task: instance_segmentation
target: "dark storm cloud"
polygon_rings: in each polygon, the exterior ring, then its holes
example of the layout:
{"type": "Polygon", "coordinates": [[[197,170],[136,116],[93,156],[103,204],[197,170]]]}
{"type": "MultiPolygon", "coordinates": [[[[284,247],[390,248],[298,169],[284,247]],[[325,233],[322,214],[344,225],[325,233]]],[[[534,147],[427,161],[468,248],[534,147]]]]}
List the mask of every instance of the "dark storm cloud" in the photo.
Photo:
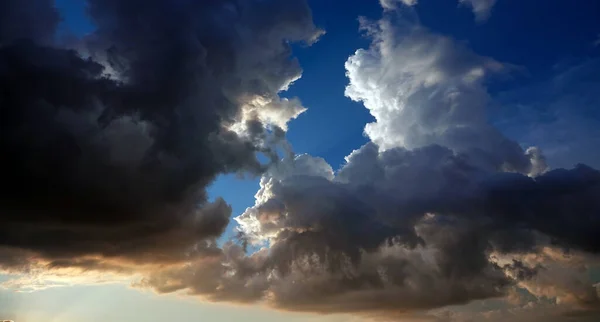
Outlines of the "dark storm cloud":
{"type": "Polygon", "coordinates": [[[56,28],[60,21],[60,16],[54,5],[54,0],[36,0],[26,1],[0,0],[0,45],[6,44],[17,39],[24,38],[32,39],[38,42],[47,43],[51,42],[56,28]]]}
{"type": "MultiPolygon", "coordinates": [[[[302,173],[277,174],[262,183],[265,199],[258,195],[260,202],[237,219],[252,239],[271,235],[271,247],[268,254],[254,255],[244,260],[258,260],[262,255],[260,271],[254,270],[246,278],[264,275],[263,291],[255,300],[268,293],[275,305],[286,309],[328,312],[368,311],[392,313],[466,303],[473,300],[501,296],[518,281],[532,279],[542,267],[538,265],[530,266],[516,260],[509,264],[499,265],[489,259],[492,253],[530,254],[538,252],[540,247],[551,245],[596,253],[600,252],[600,240],[596,234],[600,229],[600,172],[582,165],[570,170],[554,170],[534,178],[516,173],[498,173],[476,165],[477,158],[439,146],[432,146],[411,150],[397,148],[378,153],[375,144],[369,144],[349,155],[347,165],[341,169],[333,181],[324,177],[318,162],[302,173]],[[549,243],[539,236],[550,237],[549,243]]],[[[310,162],[300,157],[293,168],[306,168],[310,162]]],[[[242,266],[235,277],[246,276],[242,266]]],[[[193,290],[195,285],[183,284],[193,290]]]]}
{"type": "MultiPolygon", "coordinates": [[[[205,188],[220,173],[247,171],[257,174],[265,170],[256,157],[257,152],[272,153],[270,145],[282,139],[270,139],[263,125],[243,135],[226,129],[238,119],[245,103],[257,97],[275,101],[279,91],[300,76],[301,71],[287,42],[313,42],[322,33],[313,25],[310,11],[304,1],[88,1],[88,12],[97,29],[78,43],[79,52],[52,45],[52,39],[59,17],[51,1],[2,0],[0,14],[0,147],[2,155],[0,206],[0,244],[4,266],[15,266],[22,262],[19,251],[30,251],[36,256],[54,261],[50,266],[64,266],[71,260],[75,266],[92,266],[93,262],[72,260],[80,256],[97,256],[155,263],[177,261],[211,249],[210,242],[221,234],[227,225],[232,209],[221,199],[208,204],[205,188]]],[[[275,112],[276,104],[268,107],[275,112]]]]}

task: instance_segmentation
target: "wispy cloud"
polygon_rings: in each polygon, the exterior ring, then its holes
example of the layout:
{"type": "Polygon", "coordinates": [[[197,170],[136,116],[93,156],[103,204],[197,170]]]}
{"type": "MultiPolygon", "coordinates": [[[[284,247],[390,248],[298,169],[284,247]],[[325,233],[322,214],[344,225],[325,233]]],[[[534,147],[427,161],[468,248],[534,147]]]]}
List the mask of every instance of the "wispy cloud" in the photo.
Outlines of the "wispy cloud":
{"type": "Polygon", "coordinates": [[[498,0],[459,0],[460,3],[469,6],[472,10],[475,16],[476,20],[483,21],[487,20],[490,16],[493,8],[497,1],[498,0]]]}

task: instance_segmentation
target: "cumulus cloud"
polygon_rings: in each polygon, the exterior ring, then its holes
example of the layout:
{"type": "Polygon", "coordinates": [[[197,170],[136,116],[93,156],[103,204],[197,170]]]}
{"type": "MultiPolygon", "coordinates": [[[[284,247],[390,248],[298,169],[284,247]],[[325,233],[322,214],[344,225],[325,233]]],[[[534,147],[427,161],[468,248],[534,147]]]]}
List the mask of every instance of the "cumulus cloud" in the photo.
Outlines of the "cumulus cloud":
{"type": "Polygon", "coordinates": [[[435,34],[418,25],[398,25],[389,18],[374,22],[363,21],[362,26],[374,39],[371,48],[358,50],[346,63],[347,75],[350,81],[345,94],[355,101],[361,101],[374,117],[376,121],[366,126],[365,133],[384,150],[399,146],[411,149],[432,144],[439,144],[457,151],[477,153],[481,156],[481,161],[495,167],[507,167],[526,173],[531,164],[518,144],[506,138],[496,129],[488,124],[485,115],[489,97],[484,83],[486,76],[509,69],[506,65],[490,58],[477,55],[469,49],[447,37],[435,34]]]}
{"type": "Polygon", "coordinates": [[[0,147],[3,157],[0,200],[0,265],[6,270],[44,265],[50,268],[73,267],[106,269],[122,262],[159,265],[176,263],[215,253],[214,241],[228,225],[231,209],[223,199],[207,202],[205,188],[220,173],[244,171],[260,175],[267,167],[257,159],[257,152],[272,155],[283,139],[283,129],[288,121],[305,110],[297,99],[282,99],[277,95],[301,75],[299,64],[291,55],[290,42],[312,43],[323,33],[313,24],[310,10],[304,1],[139,1],[88,1],[88,12],[97,30],[78,42],[79,52],[52,42],[59,17],[52,1],[1,1],[0,20],[0,80],[3,90],[0,96],[0,147]],[[240,122],[244,131],[234,131],[240,122]]]}

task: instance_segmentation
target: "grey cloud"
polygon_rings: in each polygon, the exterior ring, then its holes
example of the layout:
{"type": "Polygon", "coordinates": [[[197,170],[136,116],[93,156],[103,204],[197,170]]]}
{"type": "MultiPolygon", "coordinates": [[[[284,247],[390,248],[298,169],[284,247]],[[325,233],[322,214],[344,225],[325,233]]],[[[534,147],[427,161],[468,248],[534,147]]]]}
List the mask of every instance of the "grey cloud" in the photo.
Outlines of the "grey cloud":
{"type": "Polygon", "coordinates": [[[281,129],[268,131],[269,117],[255,121],[265,123],[246,132],[234,132],[230,127],[243,119],[241,115],[250,101],[258,112],[265,106],[265,115],[281,113],[277,126],[303,111],[298,102],[281,101],[277,94],[302,74],[299,64],[291,55],[290,42],[313,43],[322,32],[313,25],[310,10],[304,1],[88,1],[88,12],[97,29],[79,42],[77,51],[63,48],[52,42],[59,17],[51,1],[34,1],[25,6],[23,1],[2,0],[0,29],[0,147],[4,157],[1,171],[0,216],[0,244],[4,259],[0,265],[14,267],[22,264],[16,252],[31,252],[33,258],[51,261],[50,266],[74,265],[88,267],[95,263],[76,259],[92,256],[144,263],[176,263],[204,254],[228,224],[232,209],[221,199],[208,203],[205,188],[220,173],[239,172],[262,173],[266,167],[257,158],[256,153],[272,153],[282,139],[281,129]],[[279,111],[284,109],[296,109],[293,113],[279,111]]]}
{"type": "Polygon", "coordinates": [[[25,2],[24,1],[0,0],[0,45],[4,45],[21,38],[27,38],[44,43],[51,43],[53,39],[55,31],[60,21],[60,16],[54,5],[54,0],[33,0],[25,2]]]}
{"type": "MultiPolygon", "coordinates": [[[[325,312],[359,312],[363,314],[390,315],[467,303],[475,300],[505,296],[516,283],[533,280],[543,268],[533,263],[514,261],[505,265],[492,260],[492,254],[536,254],[540,248],[554,245],[598,253],[600,244],[594,233],[600,229],[597,218],[600,204],[587,196],[599,196],[600,172],[584,167],[568,170],[552,171],[534,178],[519,174],[490,172],[471,163],[469,155],[454,152],[441,146],[429,146],[412,150],[396,148],[377,153],[376,146],[368,144],[348,157],[348,164],[333,178],[321,174],[317,165],[314,171],[303,170],[303,174],[279,172],[263,178],[256,205],[237,218],[245,234],[254,242],[269,241],[270,247],[251,255],[243,255],[239,246],[229,246],[236,250],[237,256],[222,255],[217,275],[199,277],[204,268],[175,270],[144,284],[163,292],[168,285],[178,285],[173,291],[183,289],[216,300],[226,299],[245,302],[266,301],[277,307],[290,310],[325,312]]],[[[300,168],[319,161],[309,162],[305,156],[296,159],[300,168]]]]}

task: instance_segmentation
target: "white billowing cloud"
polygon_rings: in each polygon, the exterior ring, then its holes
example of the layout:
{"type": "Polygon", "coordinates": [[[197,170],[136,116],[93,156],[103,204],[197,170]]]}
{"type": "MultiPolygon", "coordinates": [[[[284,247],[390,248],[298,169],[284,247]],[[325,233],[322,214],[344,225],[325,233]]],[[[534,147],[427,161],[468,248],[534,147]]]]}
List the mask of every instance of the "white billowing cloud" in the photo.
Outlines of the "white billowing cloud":
{"type": "Polygon", "coordinates": [[[253,130],[250,126],[256,121],[260,122],[263,127],[270,127],[275,126],[287,132],[287,126],[288,122],[294,119],[307,110],[302,104],[298,98],[288,98],[256,96],[252,98],[246,98],[245,101],[240,102],[241,107],[241,112],[236,122],[230,125],[229,129],[235,131],[238,135],[252,134],[253,130]]]}
{"type": "Polygon", "coordinates": [[[285,215],[282,211],[284,206],[282,201],[279,199],[278,192],[283,189],[282,182],[293,177],[310,177],[324,179],[329,181],[334,179],[334,172],[332,168],[324,159],[317,157],[313,157],[307,154],[303,154],[297,156],[292,159],[285,159],[280,163],[271,168],[270,171],[261,178],[259,191],[255,194],[256,202],[254,207],[247,208],[243,214],[235,218],[239,225],[240,230],[254,242],[259,243],[274,237],[286,226],[283,222],[285,215]]]}
{"type": "Polygon", "coordinates": [[[397,9],[397,5],[400,3],[407,6],[413,6],[417,4],[418,0],[380,0],[380,5],[386,10],[392,10],[397,9]]]}
{"type": "Polygon", "coordinates": [[[469,6],[472,10],[475,15],[476,20],[483,21],[489,18],[491,11],[497,0],[459,0],[460,3],[469,6]]]}
{"type": "Polygon", "coordinates": [[[303,107],[299,99],[295,98],[290,99],[284,98],[277,98],[267,102],[253,102],[249,105],[253,106],[250,109],[251,113],[256,112],[259,120],[266,124],[272,124],[278,126],[283,129],[287,129],[287,123],[291,120],[297,118],[302,113],[306,111],[306,107],[303,107]]]}
{"type": "Polygon", "coordinates": [[[365,127],[365,134],[383,150],[398,147],[412,149],[432,144],[439,144],[457,151],[480,151],[483,158],[495,166],[507,166],[515,170],[527,172],[530,165],[524,152],[516,143],[504,137],[499,131],[488,124],[485,113],[489,98],[484,82],[487,75],[504,71],[509,68],[494,59],[478,55],[463,45],[447,37],[436,34],[418,25],[405,25],[400,29],[387,18],[375,22],[363,22],[362,26],[373,39],[373,45],[368,49],[360,49],[346,61],[347,76],[350,82],[346,89],[346,95],[353,100],[362,102],[376,120],[365,127]]]}
{"type": "Polygon", "coordinates": [[[529,158],[531,163],[531,167],[528,175],[535,177],[542,174],[547,171],[549,167],[546,161],[546,157],[544,155],[542,151],[539,147],[531,147],[526,150],[526,154],[529,158]]]}

